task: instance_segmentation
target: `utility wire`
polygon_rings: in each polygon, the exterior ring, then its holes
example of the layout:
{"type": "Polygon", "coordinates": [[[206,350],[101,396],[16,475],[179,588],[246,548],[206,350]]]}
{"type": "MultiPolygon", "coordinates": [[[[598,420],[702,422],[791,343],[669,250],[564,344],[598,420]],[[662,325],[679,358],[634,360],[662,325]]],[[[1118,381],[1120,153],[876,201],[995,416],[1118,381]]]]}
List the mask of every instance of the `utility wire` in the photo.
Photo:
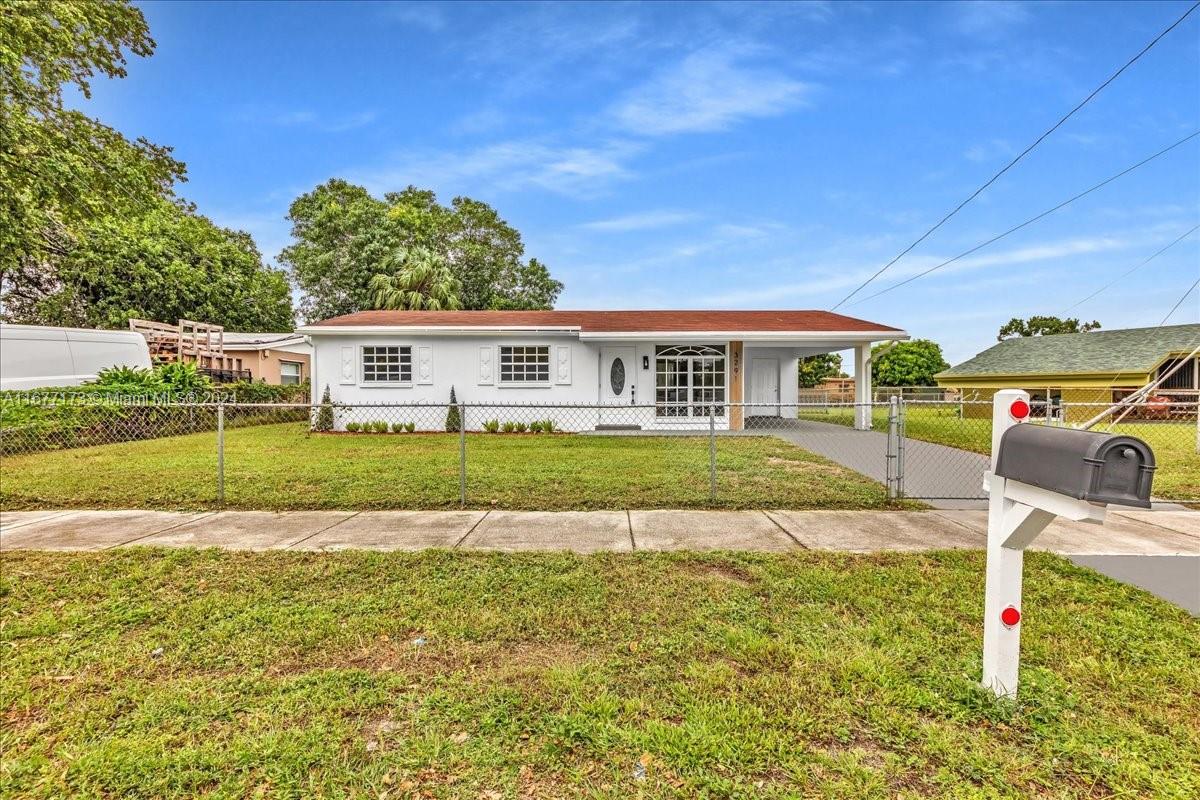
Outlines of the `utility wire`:
{"type": "Polygon", "coordinates": [[[1135,266],[1095,291],[1086,297],[1065,309],[1060,315],[1064,316],[1071,311],[1086,302],[1097,296],[1109,288],[1121,281],[1171,248],[1200,229],[1200,224],[1198,224],[1135,266]]]}
{"type": "Polygon", "coordinates": [[[914,281],[974,253],[1051,214],[1162,156],[1192,139],[1200,135],[1198,130],[1180,140],[1094,185],[1051,208],[1046,210],[1003,232],[959,254],[921,272],[856,301],[850,305],[857,305],[889,292],[914,281]]]}
{"type": "Polygon", "coordinates": [[[1198,278],[1185,292],[1175,304],[1159,324],[1158,327],[1162,327],[1184,301],[1200,284],[1200,278],[1198,278]]]}
{"type": "Polygon", "coordinates": [[[1032,143],[952,210],[865,281],[833,306],[831,310],[836,310],[881,275],[954,216],[964,207],[982,193],[1071,117],[1109,85],[1197,9],[1200,5],[1199,1],[1194,4],[1180,17],[1156,37],[1032,143]]]}

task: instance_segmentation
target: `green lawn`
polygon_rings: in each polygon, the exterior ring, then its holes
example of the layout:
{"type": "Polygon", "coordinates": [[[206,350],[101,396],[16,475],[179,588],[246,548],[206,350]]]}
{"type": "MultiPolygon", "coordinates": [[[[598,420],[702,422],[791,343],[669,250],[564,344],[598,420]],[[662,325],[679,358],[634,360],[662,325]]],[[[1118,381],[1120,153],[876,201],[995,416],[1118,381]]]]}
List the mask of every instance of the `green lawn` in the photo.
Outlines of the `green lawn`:
{"type": "MultiPolygon", "coordinates": [[[[238,428],[227,432],[225,454],[226,507],[249,509],[421,509],[459,506],[459,437],[445,434],[308,434],[303,423],[238,428]]],[[[707,437],[664,437],[468,434],[468,506],[550,510],[613,508],[682,508],[710,506],[707,437]]],[[[207,508],[216,505],[216,437],[211,432],[183,436],[7,457],[3,459],[0,504],[4,509],[74,507],[115,508],[207,508]]],[[[854,509],[887,507],[885,487],[859,474],[772,437],[721,437],[718,441],[718,508],[776,507],[854,509]]]]}
{"type": "Polygon", "coordinates": [[[4,680],[0,682],[0,796],[7,798],[608,797],[889,797],[1196,798],[1200,786],[1200,621],[1150,595],[1039,552],[1027,557],[1023,680],[1019,703],[998,702],[978,688],[983,554],[966,552],[911,555],[787,554],[492,555],[460,553],[244,554],[132,549],[99,554],[6,553],[0,578],[4,680]]]}
{"type": "MultiPolygon", "coordinates": [[[[1154,450],[1158,463],[1154,478],[1153,496],[1167,499],[1200,500],[1200,455],[1196,444],[1197,430],[1194,421],[1175,422],[1135,421],[1116,425],[1111,432],[1141,438],[1154,450]]],[[[911,438],[955,447],[989,455],[991,446],[991,419],[960,419],[955,408],[910,405],[906,408],[905,433],[911,438]]],[[[853,424],[853,408],[838,407],[823,411],[802,411],[800,418],[849,426],[853,424]]],[[[886,432],[888,425],[888,410],[883,407],[873,408],[873,429],[886,432]]],[[[1108,432],[1103,425],[1095,429],[1108,432]]]]}

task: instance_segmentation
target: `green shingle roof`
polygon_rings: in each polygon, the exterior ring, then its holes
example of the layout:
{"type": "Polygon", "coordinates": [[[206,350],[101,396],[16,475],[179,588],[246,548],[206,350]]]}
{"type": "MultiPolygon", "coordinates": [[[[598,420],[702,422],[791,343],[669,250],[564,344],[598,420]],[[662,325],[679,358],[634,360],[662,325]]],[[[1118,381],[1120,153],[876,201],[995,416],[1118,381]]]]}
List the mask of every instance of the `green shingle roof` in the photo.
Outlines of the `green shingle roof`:
{"type": "Polygon", "coordinates": [[[1030,375],[1063,375],[1087,373],[1148,373],[1172,353],[1189,352],[1200,344],[1200,323],[1152,328],[1124,329],[1010,339],[1001,342],[966,361],[938,374],[939,379],[955,379],[969,377],[1030,375]]]}

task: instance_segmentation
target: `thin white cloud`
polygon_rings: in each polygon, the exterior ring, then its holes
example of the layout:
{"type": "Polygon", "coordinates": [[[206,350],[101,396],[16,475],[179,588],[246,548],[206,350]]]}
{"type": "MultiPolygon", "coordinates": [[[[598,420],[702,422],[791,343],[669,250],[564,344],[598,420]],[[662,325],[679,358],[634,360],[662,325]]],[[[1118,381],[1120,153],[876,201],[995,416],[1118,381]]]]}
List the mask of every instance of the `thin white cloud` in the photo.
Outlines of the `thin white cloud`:
{"type": "Polygon", "coordinates": [[[692,221],[698,218],[696,213],[664,210],[658,210],[627,215],[585,223],[578,227],[588,230],[611,232],[621,232],[656,229],[678,225],[692,221]]]}
{"type": "Polygon", "coordinates": [[[968,148],[963,155],[966,159],[977,163],[997,160],[1003,158],[1010,158],[1018,152],[1007,140],[996,138],[984,142],[978,143],[968,148]]]}
{"type": "Polygon", "coordinates": [[[464,190],[478,191],[480,184],[502,192],[536,188],[571,197],[591,197],[601,193],[615,182],[632,178],[627,162],[642,149],[633,143],[617,141],[595,146],[563,146],[528,140],[510,140],[467,151],[408,152],[401,155],[385,168],[348,170],[352,177],[376,192],[390,191],[411,184],[433,187],[441,192],[464,190]]]}
{"type": "Polygon", "coordinates": [[[771,68],[741,64],[734,48],[725,49],[693,52],[677,64],[661,72],[642,85],[630,91],[611,108],[611,114],[618,126],[632,133],[655,136],[692,132],[707,132],[724,130],[744,119],[776,116],[802,106],[811,92],[811,86],[771,68]]]}
{"type": "Polygon", "coordinates": [[[1008,28],[1022,24],[1030,18],[1029,10],[1023,4],[1006,0],[969,0],[953,4],[954,27],[963,34],[992,37],[1008,28]]]}
{"type": "Polygon", "coordinates": [[[371,110],[367,110],[340,115],[323,115],[311,110],[302,109],[285,111],[273,114],[260,114],[248,113],[241,115],[241,121],[258,121],[284,127],[304,127],[323,132],[339,133],[367,126],[378,118],[378,112],[371,110]]]}
{"type": "Polygon", "coordinates": [[[406,1],[399,3],[390,3],[385,6],[384,14],[386,18],[402,24],[420,28],[430,32],[438,32],[446,28],[447,22],[442,6],[423,3],[410,2],[406,1]]]}

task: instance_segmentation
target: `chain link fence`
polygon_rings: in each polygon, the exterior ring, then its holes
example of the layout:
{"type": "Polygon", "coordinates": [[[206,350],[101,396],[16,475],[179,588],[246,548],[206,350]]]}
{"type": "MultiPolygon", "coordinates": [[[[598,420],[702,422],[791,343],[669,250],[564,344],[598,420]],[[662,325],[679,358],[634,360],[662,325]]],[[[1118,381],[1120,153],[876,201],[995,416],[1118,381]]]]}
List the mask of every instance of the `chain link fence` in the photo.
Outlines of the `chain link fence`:
{"type": "MultiPolygon", "coordinates": [[[[812,402],[767,407],[732,403],[622,406],[562,404],[440,404],[116,403],[0,401],[0,457],[4,458],[0,500],[6,508],[46,506],[306,508],[448,508],[465,506],[554,510],[601,508],[876,508],[910,500],[979,500],[991,445],[991,400],[896,398],[864,404],[812,402]]],[[[1136,436],[1149,442],[1157,455],[1156,498],[1200,502],[1200,430],[1194,402],[1140,404],[1111,417],[1095,429],[1136,436]]],[[[1108,404],[1076,404],[1065,410],[1034,400],[1033,423],[1061,425],[1100,413],[1108,404]]]]}

